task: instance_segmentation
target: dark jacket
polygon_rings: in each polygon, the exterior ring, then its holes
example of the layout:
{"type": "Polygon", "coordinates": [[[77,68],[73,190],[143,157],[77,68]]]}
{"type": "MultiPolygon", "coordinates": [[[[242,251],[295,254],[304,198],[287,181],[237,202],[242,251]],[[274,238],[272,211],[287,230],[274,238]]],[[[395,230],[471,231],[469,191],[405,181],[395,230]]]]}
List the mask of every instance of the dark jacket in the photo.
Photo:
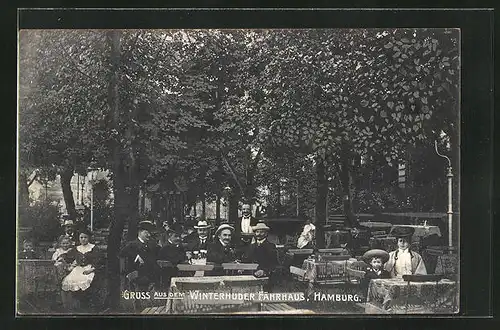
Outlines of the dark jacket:
{"type": "Polygon", "coordinates": [[[197,235],[190,237],[187,241],[186,251],[191,251],[208,250],[208,247],[213,241],[209,235],[203,245],[198,235],[196,234],[197,235]]]}
{"type": "Polygon", "coordinates": [[[228,263],[233,262],[237,259],[236,250],[230,243],[227,247],[223,247],[219,240],[217,238],[215,241],[208,245],[207,258],[207,262],[212,262],[219,265],[223,263],[228,263]]]}
{"type": "Polygon", "coordinates": [[[178,275],[177,265],[186,261],[187,261],[186,253],[182,245],[176,246],[167,241],[163,247],[160,250],[158,254],[158,259],[161,260],[169,261],[172,263],[172,267],[164,268],[160,270],[163,286],[164,284],[164,290],[170,286],[170,279],[178,275]]]}
{"type": "Polygon", "coordinates": [[[371,279],[386,278],[384,279],[391,278],[391,277],[390,273],[386,270],[382,268],[380,274],[377,274],[373,268],[369,266],[368,266],[365,271],[365,275],[362,281],[361,282],[361,286],[363,290],[363,291],[366,295],[369,285],[371,279]]]}
{"type": "Polygon", "coordinates": [[[159,250],[158,256],[158,260],[164,260],[169,261],[174,265],[176,265],[183,262],[187,260],[186,253],[184,249],[181,244],[179,246],[175,246],[169,242],[167,241],[165,245],[159,250]]]}
{"type": "Polygon", "coordinates": [[[127,259],[126,270],[127,273],[137,270],[141,279],[140,281],[144,283],[148,282],[150,283],[155,281],[158,273],[157,257],[159,246],[154,243],[143,243],[137,239],[129,242],[120,250],[119,256],[127,259]],[[143,260],[145,264],[141,264],[136,260],[138,254],[143,260]]]}
{"type": "Polygon", "coordinates": [[[277,256],[277,250],[275,244],[271,243],[267,239],[259,245],[255,243],[250,244],[246,250],[242,261],[246,263],[255,263],[259,264],[258,269],[264,271],[266,276],[271,274],[276,267],[278,263],[277,256]]]}
{"type": "MultiPolygon", "coordinates": [[[[234,225],[235,231],[235,238],[239,239],[241,232],[242,229],[241,228],[242,217],[239,217],[234,225]]],[[[256,226],[258,222],[258,221],[256,218],[252,217],[250,217],[250,225],[252,226],[256,226]]]]}

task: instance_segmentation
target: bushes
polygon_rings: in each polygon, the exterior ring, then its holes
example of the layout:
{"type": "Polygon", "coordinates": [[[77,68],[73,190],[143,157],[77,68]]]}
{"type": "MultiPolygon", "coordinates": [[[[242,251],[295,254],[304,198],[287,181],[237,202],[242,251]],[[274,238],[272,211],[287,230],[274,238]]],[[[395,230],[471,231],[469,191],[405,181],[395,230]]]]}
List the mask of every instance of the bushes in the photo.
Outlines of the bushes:
{"type": "Polygon", "coordinates": [[[31,205],[19,209],[19,226],[32,228],[29,237],[37,241],[54,241],[60,233],[61,229],[60,219],[61,215],[59,203],[55,204],[53,202],[46,200],[48,201],[38,201],[31,205]]]}

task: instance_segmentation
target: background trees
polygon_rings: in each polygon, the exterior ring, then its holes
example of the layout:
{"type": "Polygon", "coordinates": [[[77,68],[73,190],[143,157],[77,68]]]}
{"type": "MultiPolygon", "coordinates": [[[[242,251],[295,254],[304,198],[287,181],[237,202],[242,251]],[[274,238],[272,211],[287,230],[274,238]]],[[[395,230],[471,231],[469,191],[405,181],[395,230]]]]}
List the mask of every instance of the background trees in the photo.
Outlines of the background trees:
{"type": "MultiPolygon", "coordinates": [[[[124,227],[128,226],[128,239],[135,237],[139,211],[139,190],[147,183],[161,183],[162,189],[171,190],[180,180],[186,184],[189,207],[199,201],[217,200],[219,221],[221,197],[226,194],[230,205],[229,220],[236,219],[239,200],[268,205],[269,215],[315,216],[320,232],[326,222],[328,197],[338,204],[346,216],[346,226],[357,226],[355,213],[402,207],[391,180],[399,163],[412,161],[413,167],[437,172],[428,165],[437,161],[432,155],[432,143],[436,138],[451,154],[454,162],[458,162],[458,84],[459,54],[457,30],[409,29],[341,29],[337,30],[279,30],[99,31],[20,31],[20,72],[19,149],[21,191],[26,200],[27,186],[33,179],[53,170],[60,175],[66,207],[70,214],[75,212],[70,183],[74,172],[85,174],[88,167],[105,169],[111,172],[114,204],[108,248],[110,276],[117,273],[117,255],[124,227]]],[[[437,173],[432,182],[439,182],[437,173]]]]}

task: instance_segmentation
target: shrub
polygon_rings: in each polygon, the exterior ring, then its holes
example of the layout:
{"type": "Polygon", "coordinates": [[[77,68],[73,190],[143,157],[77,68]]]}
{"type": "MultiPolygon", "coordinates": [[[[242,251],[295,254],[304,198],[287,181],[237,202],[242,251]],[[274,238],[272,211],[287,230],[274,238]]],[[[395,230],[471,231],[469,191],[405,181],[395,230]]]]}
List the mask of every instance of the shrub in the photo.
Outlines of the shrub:
{"type": "Polygon", "coordinates": [[[42,201],[38,201],[31,205],[30,206],[19,209],[19,226],[31,228],[30,236],[36,241],[54,241],[60,233],[61,229],[60,219],[61,215],[59,203],[55,204],[47,200],[42,201]]]}

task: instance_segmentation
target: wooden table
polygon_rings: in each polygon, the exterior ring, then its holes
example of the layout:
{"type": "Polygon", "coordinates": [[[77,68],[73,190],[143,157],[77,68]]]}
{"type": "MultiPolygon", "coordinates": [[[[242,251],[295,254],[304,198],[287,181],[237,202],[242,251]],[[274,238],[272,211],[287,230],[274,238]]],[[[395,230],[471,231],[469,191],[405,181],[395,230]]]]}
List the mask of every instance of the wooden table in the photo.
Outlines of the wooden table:
{"type": "Polygon", "coordinates": [[[457,282],[443,279],[438,282],[407,282],[402,279],[373,279],[370,282],[365,310],[365,314],[432,314],[439,313],[450,314],[456,312],[458,308],[457,282]]]}
{"type": "Polygon", "coordinates": [[[211,300],[200,295],[196,299],[194,293],[231,293],[235,294],[242,293],[257,293],[263,291],[263,285],[268,282],[268,277],[258,278],[248,275],[241,275],[239,276],[217,276],[195,277],[174,277],[171,279],[170,294],[179,298],[167,300],[166,308],[165,312],[171,314],[186,314],[209,313],[225,313],[243,311],[258,311],[260,304],[247,300],[219,300],[213,299],[211,300]]]}

